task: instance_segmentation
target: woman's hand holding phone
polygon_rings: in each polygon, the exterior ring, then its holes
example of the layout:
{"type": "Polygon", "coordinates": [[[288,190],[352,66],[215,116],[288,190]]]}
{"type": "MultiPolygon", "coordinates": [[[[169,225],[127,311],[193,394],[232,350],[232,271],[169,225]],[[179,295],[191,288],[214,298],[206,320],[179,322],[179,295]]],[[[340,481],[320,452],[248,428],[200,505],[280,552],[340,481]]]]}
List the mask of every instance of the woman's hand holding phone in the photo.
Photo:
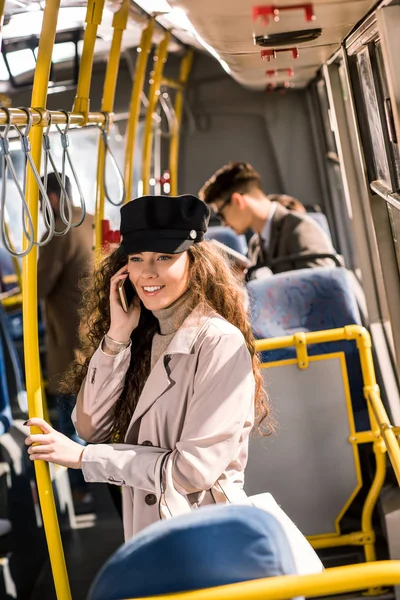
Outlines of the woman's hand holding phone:
{"type": "Polygon", "coordinates": [[[124,282],[129,277],[126,265],[110,278],[110,326],[108,334],[113,340],[120,342],[128,342],[132,332],[138,325],[141,311],[139,298],[135,292],[132,303],[128,307],[126,312],[122,305],[119,290],[120,281],[124,282]]]}

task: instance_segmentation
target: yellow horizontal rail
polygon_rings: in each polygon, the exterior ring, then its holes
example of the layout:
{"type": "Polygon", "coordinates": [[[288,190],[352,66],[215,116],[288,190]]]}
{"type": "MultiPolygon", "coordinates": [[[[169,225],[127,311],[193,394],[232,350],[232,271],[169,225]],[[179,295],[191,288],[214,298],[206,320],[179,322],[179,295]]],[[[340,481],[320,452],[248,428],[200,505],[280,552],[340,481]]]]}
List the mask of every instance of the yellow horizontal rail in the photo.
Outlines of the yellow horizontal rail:
{"type": "Polygon", "coordinates": [[[169,87],[173,89],[181,90],[185,88],[185,84],[180,81],[172,80],[174,79],[166,78],[164,77],[162,81],[162,85],[165,86],[169,87]]]}
{"type": "MultiPolygon", "coordinates": [[[[367,331],[364,327],[357,325],[351,325],[341,328],[311,332],[306,332],[306,341],[307,345],[344,340],[352,340],[369,335],[367,331]]],[[[296,335],[283,336],[260,340],[256,340],[255,344],[257,352],[271,350],[280,349],[296,345],[296,335]]]]}
{"type": "MultiPolygon", "coordinates": [[[[382,440],[385,445],[397,479],[400,486],[400,447],[394,431],[381,399],[378,385],[377,385],[371,349],[372,345],[370,335],[364,327],[357,325],[350,325],[342,328],[305,333],[304,336],[306,345],[345,340],[352,340],[356,342],[359,353],[364,385],[364,395],[369,405],[372,429],[375,434],[378,426],[382,440]]],[[[268,351],[295,346],[299,337],[295,334],[291,335],[255,341],[256,351],[268,351]]]]}
{"type": "MultiPolygon", "coordinates": [[[[52,111],[42,110],[37,110],[34,108],[27,108],[32,118],[32,124],[46,126],[49,124],[49,115],[51,115],[51,124],[67,124],[67,118],[65,113],[56,110],[52,111]]],[[[104,114],[100,112],[87,113],[86,118],[83,114],[75,112],[69,113],[71,125],[98,124],[104,124],[106,118],[104,114]]],[[[26,112],[25,112],[20,109],[9,109],[10,115],[10,123],[18,125],[26,125],[28,120],[26,112]]],[[[5,125],[7,122],[7,116],[5,112],[0,110],[0,125],[5,125]]],[[[111,120],[113,115],[109,115],[111,120]]]]}
{"type": "Polygon", "coordinates": [[[7,297],[3,297],[1,300],[2,305],[7,308],[11,307],[20,306],[22,303],[22,293],[17,293],[7,297]]]}
{"type": "Polygon", "coordinates": [[[241,583],[196,591],[158,596],[147,596],[145,600],[284,600],[298,596],[315,597],[356,591],[381,586],[394,586],[400,584],[400,561],[383,561],[366,564],[346,566],[329,569],[320,574],[299,576],[285,576],[262,579],[241,583]]]}

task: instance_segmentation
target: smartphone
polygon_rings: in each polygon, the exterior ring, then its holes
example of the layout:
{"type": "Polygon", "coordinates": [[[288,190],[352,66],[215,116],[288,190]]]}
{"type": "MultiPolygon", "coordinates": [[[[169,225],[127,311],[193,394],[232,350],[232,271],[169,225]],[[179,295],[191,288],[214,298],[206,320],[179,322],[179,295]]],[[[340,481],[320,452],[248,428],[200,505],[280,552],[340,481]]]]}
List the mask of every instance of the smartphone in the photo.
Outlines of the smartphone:
{"type": "Polygon", "coordinates": [[[128,277],[124,280],[121,280],[118,285],[118,290],[122,306],[124,311],[127,313],[132,302],[135,295],[135,291],[133,286],[128,277]]]}

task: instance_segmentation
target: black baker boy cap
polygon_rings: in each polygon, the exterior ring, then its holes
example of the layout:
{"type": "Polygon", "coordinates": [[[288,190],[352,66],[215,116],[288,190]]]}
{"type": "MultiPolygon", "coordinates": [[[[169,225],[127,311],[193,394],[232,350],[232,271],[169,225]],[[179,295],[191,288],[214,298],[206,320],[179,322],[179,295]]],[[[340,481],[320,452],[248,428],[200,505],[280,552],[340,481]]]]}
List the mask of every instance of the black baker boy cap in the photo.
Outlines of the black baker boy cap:
{"type": "Polygon", "coordinates": [[[182,195],[180,196],[149,196],[139,197],[124,205],[121,209],[121,222],[120,231],[122,239],[121,244],[123,251],[127,254],[142,252],[164,252],[170,254],[185,252],[193,244],[203,241],[210,215],[207,205],[194,195],[182,195]]]}

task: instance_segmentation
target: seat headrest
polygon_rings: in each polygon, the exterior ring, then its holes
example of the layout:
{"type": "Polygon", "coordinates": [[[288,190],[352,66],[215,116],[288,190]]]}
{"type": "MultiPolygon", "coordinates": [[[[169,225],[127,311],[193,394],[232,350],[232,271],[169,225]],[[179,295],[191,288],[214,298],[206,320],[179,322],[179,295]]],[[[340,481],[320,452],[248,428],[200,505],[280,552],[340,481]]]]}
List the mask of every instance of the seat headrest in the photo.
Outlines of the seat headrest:
{"type": "Polygon", "coordinates": [[[252,325],[255,336],[260,339],[285,335],[289,335],[295,331],[313,331],[336,328],[351,324],[361,324],[361,319],[349,274],[345,268],[322,268],[304,269],[277,274],[272,277],[249,282],[248,287],[252,316],[252,325]]]}
{"type": "Polygon", "coordinates": [[[266,577],[297,573],[289,542],[281,525],[274,516],[254,507],[234,505],[222,505],[203,508],[186,515],[154,523],[125,544],[107,561],[93,583],[87,600],[113,600],[171,593],[213,587],[266,577]]]}
{"type": "Polygon", "coordinates": [[[237,235],[234,231],[229,228],[221,226],[214,226],[209,228],[205,236],[206,239],[214,239],[224,244],[230,248],[242,254],[247,254],[247,246],[246,239],[244,235],[237,235]]]}

